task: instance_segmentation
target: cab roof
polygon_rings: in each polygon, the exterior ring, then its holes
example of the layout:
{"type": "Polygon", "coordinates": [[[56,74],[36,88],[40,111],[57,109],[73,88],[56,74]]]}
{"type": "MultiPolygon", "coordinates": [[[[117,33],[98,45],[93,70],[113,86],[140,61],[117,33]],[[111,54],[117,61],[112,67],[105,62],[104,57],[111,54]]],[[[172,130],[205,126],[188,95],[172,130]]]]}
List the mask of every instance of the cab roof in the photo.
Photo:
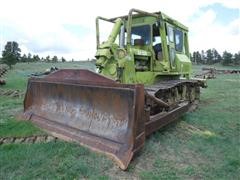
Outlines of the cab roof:
{"type": "MultiPolygon", "coordinates": [[[[155,16],[155,17],[161,19],[166,22],[169,22],[167,23],[174,25],[172,26],[176,26],[186,31],[188,31],[188,27],[187,27],[178,21],[159,11],[160,12],[154,12],[149,14],[151,14],[155,16]]],[[[126,16],[121,16],[113,18],[108,19],[113,22],[117,19],[120,18],[124,20],[125,21],[127,21],[128,17],[128,15],[124,15],[126,16]]],[[[145,14],[133,14],[132,18],[133,16],[133,18],[146,17],[150,15],[145,14]]]]}

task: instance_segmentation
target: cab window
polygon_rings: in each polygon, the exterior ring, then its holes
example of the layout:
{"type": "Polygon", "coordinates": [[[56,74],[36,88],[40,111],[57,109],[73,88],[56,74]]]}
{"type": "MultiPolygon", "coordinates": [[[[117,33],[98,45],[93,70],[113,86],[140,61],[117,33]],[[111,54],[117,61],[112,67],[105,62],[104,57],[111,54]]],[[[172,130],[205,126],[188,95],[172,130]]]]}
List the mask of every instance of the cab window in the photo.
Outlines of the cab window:
{"type": "Polygon", "coordinates": [[[159,29],[161,28],[157,25],[157,23],[156,23],[154,24],[153,25],[153,29],[152,27],[153,31],[153,46],[158,45],[156,44],[161,44],[161,38],[159,29]]]}
{"type": "Polygon", "coordinates": [[[168,39],[170,42],[174,42],[174,36],[173,27],[169,26],[167,28],[168,39]]]}
{"type": "Polygon", "coordinates": [[[132,27],[131,32],[131,45],[149,45],[150,43],[150,26],[148,25],[142,25],[144,26],[140,26],[132,27]]]}
{"type": "Polygon", "coordinates": [[[156,23],[154,24],[153,25],[153,41],[152,45],[153,43],[153,48],[155,55],[155,59],[160,60],[162,60],[162,46],[161,42],[160,29],[159,25],[156,23]]]}
{"type": "Polygon", "coordinates": [[[183,32],[177,29],[174,30],[175,38],[175,47],[176,51],[182,52],[183,48],[183,32]]]}

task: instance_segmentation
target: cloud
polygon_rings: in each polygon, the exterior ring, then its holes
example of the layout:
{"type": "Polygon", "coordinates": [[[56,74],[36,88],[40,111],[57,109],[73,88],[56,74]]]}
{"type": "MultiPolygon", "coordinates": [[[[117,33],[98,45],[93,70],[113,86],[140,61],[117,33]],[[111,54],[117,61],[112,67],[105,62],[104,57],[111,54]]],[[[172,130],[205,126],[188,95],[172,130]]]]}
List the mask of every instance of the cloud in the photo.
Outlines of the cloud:
{"type": "MultiPolygon", "coordinates": [[[[128,13],[129,9],[136,8],[151,12],[161,11],[178,20],[189,27],[190,41],[191,50],[197,50],[211,48],[215,47],[221,51],[225,49],[233,52],[237,52],[237,37],[239,37],[239,19],[236,19],[225,26],[216,23],[216,13],[212,8],[202,12],[202,7],[207,7],[212,4],[218,3],[227,8],[239,9],[240,5],[239,0],[203,0],[199,1],[189,0],[180,1],[168,0],[152,0],[147,3],[143,0],[123,0],[115,3],[111,0],[106,0],[98,1],[90,0],[82,2],[77,0],[50,0],[52,1],[42,0],[35,1],[29,0],[10,0],[6,1],[0,0],[1,4],[0,17],[0,35],[1,47],[5,44],[7,40],[16,40],[22,48],[23,53],[33,53],[41,55],[39,56],[54,55],[63,56],[70,59],[85,59],[94,57],[96,49],[95,34],[95,17],[99,15],[106,17],[112,17],[124,15],[128,13]]],[[[104,25],[103,29],[105,33],[106,29],[104,25]]]]}
{"type": "Polygon", "coordinates": [[[240,34],[239,30],[240,26],[240,17],[231,22],[228,23],[223,25],[219,23],[216,23],[216,17],[217,19],[216,13],[212,9],[208,9],[210,10],[199,12],[198,18],[197,16],[193,21],[189,23],[190,31],[190,38],[191,42],[190,46],[192,51],[204,49],[205,50],[211,48],[216,48],[219,52],[223,52],[225,50],[232,52],[237,52],[240,50],[239,47],[240,34]]]}

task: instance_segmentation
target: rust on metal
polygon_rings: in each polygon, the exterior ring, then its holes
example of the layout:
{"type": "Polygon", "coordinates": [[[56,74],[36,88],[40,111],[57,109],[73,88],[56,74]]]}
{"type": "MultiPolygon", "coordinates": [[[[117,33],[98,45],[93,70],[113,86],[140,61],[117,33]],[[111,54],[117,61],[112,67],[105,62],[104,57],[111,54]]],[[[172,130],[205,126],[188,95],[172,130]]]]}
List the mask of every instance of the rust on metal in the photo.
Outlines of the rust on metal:
{"type": "Polygon", "coordinates": [[[91,149],[103,152],[113,157],[122,169],[126,169],[133,155],[135,144],[142,145],[143,143],[138,139],[145,140],[140,136],[144,131],[144,89],[143,85],[129,85],[119,84],[113,81],[86,70],[60,70],[44,78],[31,78],[29,81],[27,91],[24,102],[24,114],[25,118],[29,119],[44,129],[56,136],[79,142],[81,144],[91,148],[91,149]]]}
{"type": "Polygon", "coordinates": [[[24,101],[24,112],[22,117],[31,121],[54,136],[65,140],[74,141],[95,151],[102,152],[113,158],[121,169],[125,170],[130,162],[134,154],[142,148],[144,144],[146,136],[175,120],[183,113],[187,111],[190,105],[189,99],[192,92],[198,93],[194,85],[198,82],[186,81],[173,81],[144,88],[143,84],[128,85],[130,84],[121,84],[102,76],[87,70],[76,70],[62,69],[42,78],[29,78],[27,90],[24,101]],[[166,98],[165,94],[174,92],[181,95],[181,103],[177,103],[166,98]],[[183,90],[185,86],[192,86],[193,91],[186,92],[183,90]]]}

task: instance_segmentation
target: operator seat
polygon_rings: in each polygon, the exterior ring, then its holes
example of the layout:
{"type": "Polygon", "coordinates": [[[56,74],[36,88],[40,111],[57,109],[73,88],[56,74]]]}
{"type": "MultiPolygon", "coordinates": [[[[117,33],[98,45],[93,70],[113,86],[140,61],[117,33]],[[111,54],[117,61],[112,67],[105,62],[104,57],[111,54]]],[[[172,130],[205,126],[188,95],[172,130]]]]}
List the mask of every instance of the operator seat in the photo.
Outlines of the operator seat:
{"type": "Polygon", "coordinates": [[[153,46],[153,48],[155,53],[155,57],[157,60],[161,60],[162,58],[162,47],[161,43],[159,43],[153,46]]]}
{"type": "Polygon", "coordinates": [[[144,40],[142,39],[134,39],[134,46],[143,46],[144,44],[144,40]]]}

